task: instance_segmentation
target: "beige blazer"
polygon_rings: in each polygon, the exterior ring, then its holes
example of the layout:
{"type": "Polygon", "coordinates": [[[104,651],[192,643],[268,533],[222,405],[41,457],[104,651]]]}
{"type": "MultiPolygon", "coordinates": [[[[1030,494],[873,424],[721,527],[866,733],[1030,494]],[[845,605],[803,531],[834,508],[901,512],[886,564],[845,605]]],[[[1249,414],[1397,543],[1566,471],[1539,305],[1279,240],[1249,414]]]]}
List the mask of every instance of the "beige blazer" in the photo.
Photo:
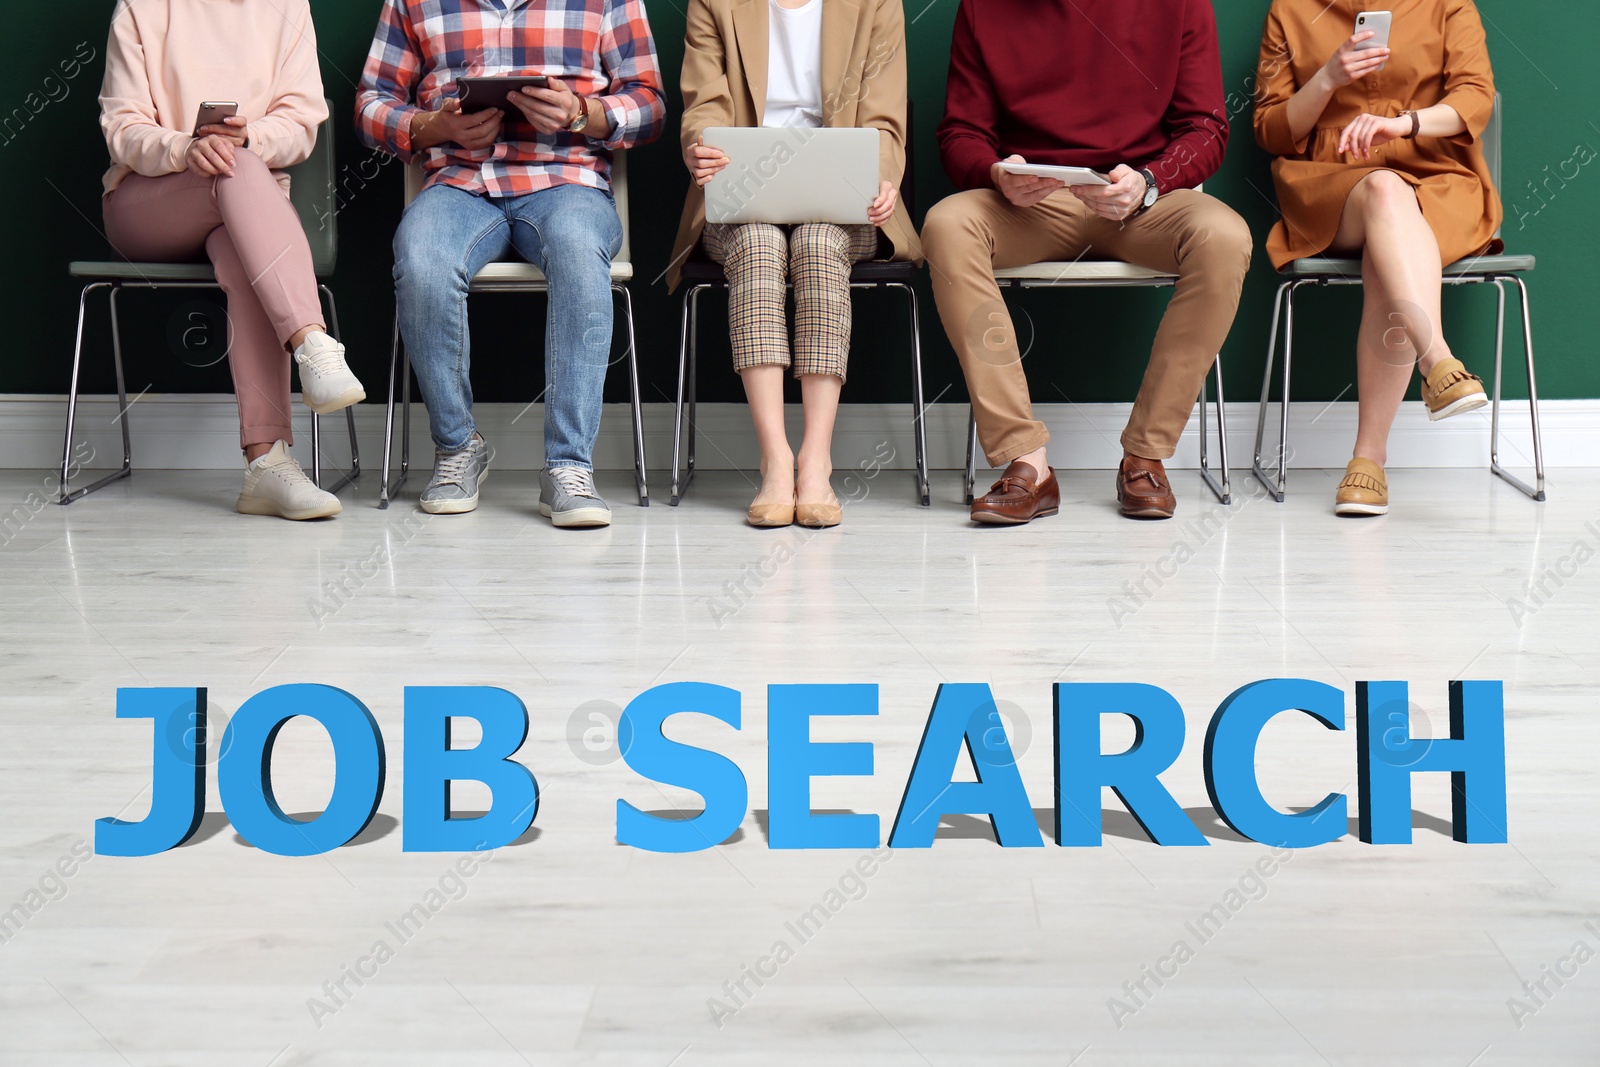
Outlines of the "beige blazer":
{"type": "MultiPolygon", "coordinates": [[[[823,0],[822,47],[823,123],[826,127],[875,128],[881,131],[881,177],[898,188],[905,170],[905,133],[907,98],[907,63],[902,0],[823,0]]],[[[680,138],[685,153],[707,127],[760,125],[763,121],[768,66],[769,0],[691,0],[687,17],[686,46],[680,83],[684,104],[680,138]]],[[[705,226],[704,191],[691,183],[668,275],[669,288],[675,289],[680,281],[680,265],[695,250],[705,226]]],[[[903,200],[882,230],[893,244],[893,259],[922,262],[922,249],[903,200]]]]}

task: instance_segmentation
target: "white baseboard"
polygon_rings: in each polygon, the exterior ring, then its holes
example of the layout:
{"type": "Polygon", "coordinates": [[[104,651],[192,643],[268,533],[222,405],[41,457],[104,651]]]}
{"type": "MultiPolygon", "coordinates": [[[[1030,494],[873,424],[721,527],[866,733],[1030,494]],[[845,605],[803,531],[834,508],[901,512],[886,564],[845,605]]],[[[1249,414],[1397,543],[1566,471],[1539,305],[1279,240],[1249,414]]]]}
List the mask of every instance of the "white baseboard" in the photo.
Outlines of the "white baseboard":
{"type": "MultiPolygon", "coordinates": [[[[237,410],[231,395],[147,395],[137,400],[128,414],[136,469],[230,469],[238,465],[237,410]]],[[[1390,440],[1390,467],[1484,467],[1489,459],[1489,409],[1430,424],[1420,402],[1403,406],[1390,440]]],[[[1119,437],[1131,404],[1036,404],[1036,414],[1051,428],[1051,464],[1064,469],[1111,469],[1121,457],[1119,437]]],[[[66,405],[62,396],[0,396],[0,469],[48,469],[60,466],[66,405]]],[[[845,404],[836,429],[835,463],[842,470],[874,458],[890,468],[911,469],[915,459],[909,405],[845,404]],[[884,443],[895,451],[884,464],[884,443]]],[[[1355,403],[1306,404],[1292,406],[1289,441],[1294,467],[1344,468],[1357,425],[1355,403]]],[[[1549,468],[1600,466],[1600,400],[1557,400],[1541,403],[1545,459],[1549,468]]],[[[542,405],[479,404],[476,415],[483,434],[493,443],[500,469],[537,470],[542,459],[542,405]]],[[[737,403],[699,404],[697,466],[705,470],[755,468],[757,457],[746,407],[737,403]]],[[[116,466],[122,454],[115,397],[95,396],[80,399],[75,437],[94,448],[93,468],[116,466]]],[[[928,458],[933,469],[958,469],[963,465],[967,412],[965,404],[940,404],[927,411],[928,458]]],[[[627,405],[606,405],[595,463],[601,470],[627,470],[633,466],[630,415],[627,405]]],[[[1532,466],[1531,435],[1526,402],[1507,402],[1503,410],[1501,459],[1510,466],[1532,466]]],[[[653,471],[671,466],[672,405],[645,404],[646,456],[653,471]]],[[[1228,404],[1229,466],[1247,470],[1253,454],[1256,404],[1228,404]]],[[[356,409],[357,432],[365,469],[376,470],[381,464],[384,409],[370,403],[356,409]]],[[[325,461],[342,469],[349,459],[343,417],[323,419],[325,461]]],[[[422,405],[413,409],[412,455],[419,468],[430,467],[432,451],[422,405]]],[[[1192,416],[1171,466],[1198,466],[1198,415],[1192,416]]],[[[310,416],[297,402],[296,432],[303,457],[310,441],[310,416]]],[[[1275,455],[1276,406],[1269,413],[1267,455],[1275,455]]],[[[798,440],[800,409],[790,405],[791,431],[798,440]]]]}

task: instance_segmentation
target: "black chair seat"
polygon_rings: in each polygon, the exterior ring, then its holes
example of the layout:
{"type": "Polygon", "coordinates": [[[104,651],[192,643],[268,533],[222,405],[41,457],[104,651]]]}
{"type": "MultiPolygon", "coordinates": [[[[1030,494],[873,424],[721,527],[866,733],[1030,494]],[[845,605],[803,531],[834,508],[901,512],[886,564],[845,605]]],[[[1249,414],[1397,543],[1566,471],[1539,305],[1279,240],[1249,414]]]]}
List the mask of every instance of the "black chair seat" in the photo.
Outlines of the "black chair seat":
{"type": "MultiPolygon", "coordinates": [[[[874,261],[860,262],[852,267],[851,284],[912,284],[917,274],[916,264],[904,261],[874,261]]],[[[682,284],[694,286],[726,286],[726,278],[723,267],[714,261],[697,257],[685,261],[681,270],[682,284]]]]}
{"type": "MultiPolygon", "coordinates": [[[[1523,254],[1495,254],[1466,257],[1443,269],[1444,277],[1468,277],[1532,272],[1536,265],[1536,256],[1523,254]]],[[[1286,278],[1361,277],[1362,265],[1360,260],[1328,257],[1309,257],[1289,263],[1278,273],[1286,278]]]]}

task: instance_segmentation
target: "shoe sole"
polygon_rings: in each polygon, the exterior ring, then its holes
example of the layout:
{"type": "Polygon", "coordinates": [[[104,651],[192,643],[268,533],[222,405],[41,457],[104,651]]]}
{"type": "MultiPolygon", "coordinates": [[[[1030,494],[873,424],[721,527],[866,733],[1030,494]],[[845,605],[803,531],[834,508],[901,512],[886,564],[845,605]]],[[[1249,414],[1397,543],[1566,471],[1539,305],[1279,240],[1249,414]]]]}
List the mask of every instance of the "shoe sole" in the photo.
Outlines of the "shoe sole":
{"type": "Polygon", "coordinates": [[[553,509],[547,504],[542,502],[537,506],[540,514],[551,519],[555,526],[564,528],[575,527],[602,527],[611,525],[611,516],[609,510],[598,508],[580,508],[557,514],[553,513],[553,509]]]}
{"type": "MultiPolygon", "coordinates": [[[[470,499],[434,502],[419,500],[419,507],[425,512],[431,514],[459,514],[470,513],[477,508],[479,500],[479,494],[474,494],[470,499]]],[[[489,471],[486,467],[480,474],[478,480],[480,486],[488,479],[489,471]]]]}
{"type": "Polygon", "coordinates": [[[333,517],[342,513],[342,505],[336,498],[329,504],[309,509],[285,510],[269,500],[261,500],[241,498],[236,504],[236,510],[239,514],[285,518],[292,521],[303,521],[333,517]]]}
{"type": "Polygon", "coordinates": [[[1481,392],[1460,398],[1438,411],[1429,411],[1429,420],[1435,422],[1457,415],[1480,409],[1488,405],[1489,399],[1481,392]]]}
{"type": "Polygon", "coordinates": [[[1125,518],[1155,520],[1170,519],[1174,517],[1175,511],[1157,508],[1147,508],[1135,510],[1130,510],[1119,508],[1119,513],[1125,518]]]}
{"type": "Polygon", "coordinates": [[[364,388],[356,387],[331,400],[315,406],[307,401],[307,406],[315,415],[325,415],[337,412],[361,402],[367,397],[364,388]]]}
{"type": "Polygon", "coordinates": [[[1059,507],[1038,512],[1029,518],[1016,518],[989,512],[975,512],[970,515],[971,521],[982,524],[999,525],[1023,525],[1038,518],[1053,516],[1059,513],[1059,507]]]}
{"type": "Polygon", "coordinates": [[[1350,517],[1369,517],[1385,515],[1388,510],[1388,504],[1335,503],[1335,515],[1350,517]]]}

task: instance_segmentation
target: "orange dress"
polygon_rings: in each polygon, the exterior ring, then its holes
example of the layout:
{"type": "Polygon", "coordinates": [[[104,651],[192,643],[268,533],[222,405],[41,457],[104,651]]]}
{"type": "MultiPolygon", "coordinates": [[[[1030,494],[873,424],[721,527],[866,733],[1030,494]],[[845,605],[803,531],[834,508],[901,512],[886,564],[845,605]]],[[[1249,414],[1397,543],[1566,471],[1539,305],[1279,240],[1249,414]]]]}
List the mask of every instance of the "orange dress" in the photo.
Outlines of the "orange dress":
{"type": "Polygon", "coordinates": [[[1335,238],[1349,192],[1367,175],[1382,168],[1396,172],[1414,188],[1423,214],[1438,239],[1443,266],[1488,247],[1502,222],[1503,210],[1478,139],[1492,116],[1495,88],[1483,27],[1473,0],[1273,0],[1266,22],[1258,68],[1254,128],[1259,145],[1274,156],[1273,172],[1282,218],[1270,233],[1266,248],[1275,268],[1325,251],[1335,238]],[[1286,103],[1325,64],[1339,46],[1353,34],[1358,12],[1392,10],[1391,57],[1384,69],[1337,90],[1311,132],[1298,142],[1291,137],[1286,103]],[[1398,139],[1372,149],[1372,158],[1363,161],[1337,151],[1342,130],[1361,113],[1390,116],[1447,103],[1460,114],[1468,129],[1450,138],[1398,139]]]}

